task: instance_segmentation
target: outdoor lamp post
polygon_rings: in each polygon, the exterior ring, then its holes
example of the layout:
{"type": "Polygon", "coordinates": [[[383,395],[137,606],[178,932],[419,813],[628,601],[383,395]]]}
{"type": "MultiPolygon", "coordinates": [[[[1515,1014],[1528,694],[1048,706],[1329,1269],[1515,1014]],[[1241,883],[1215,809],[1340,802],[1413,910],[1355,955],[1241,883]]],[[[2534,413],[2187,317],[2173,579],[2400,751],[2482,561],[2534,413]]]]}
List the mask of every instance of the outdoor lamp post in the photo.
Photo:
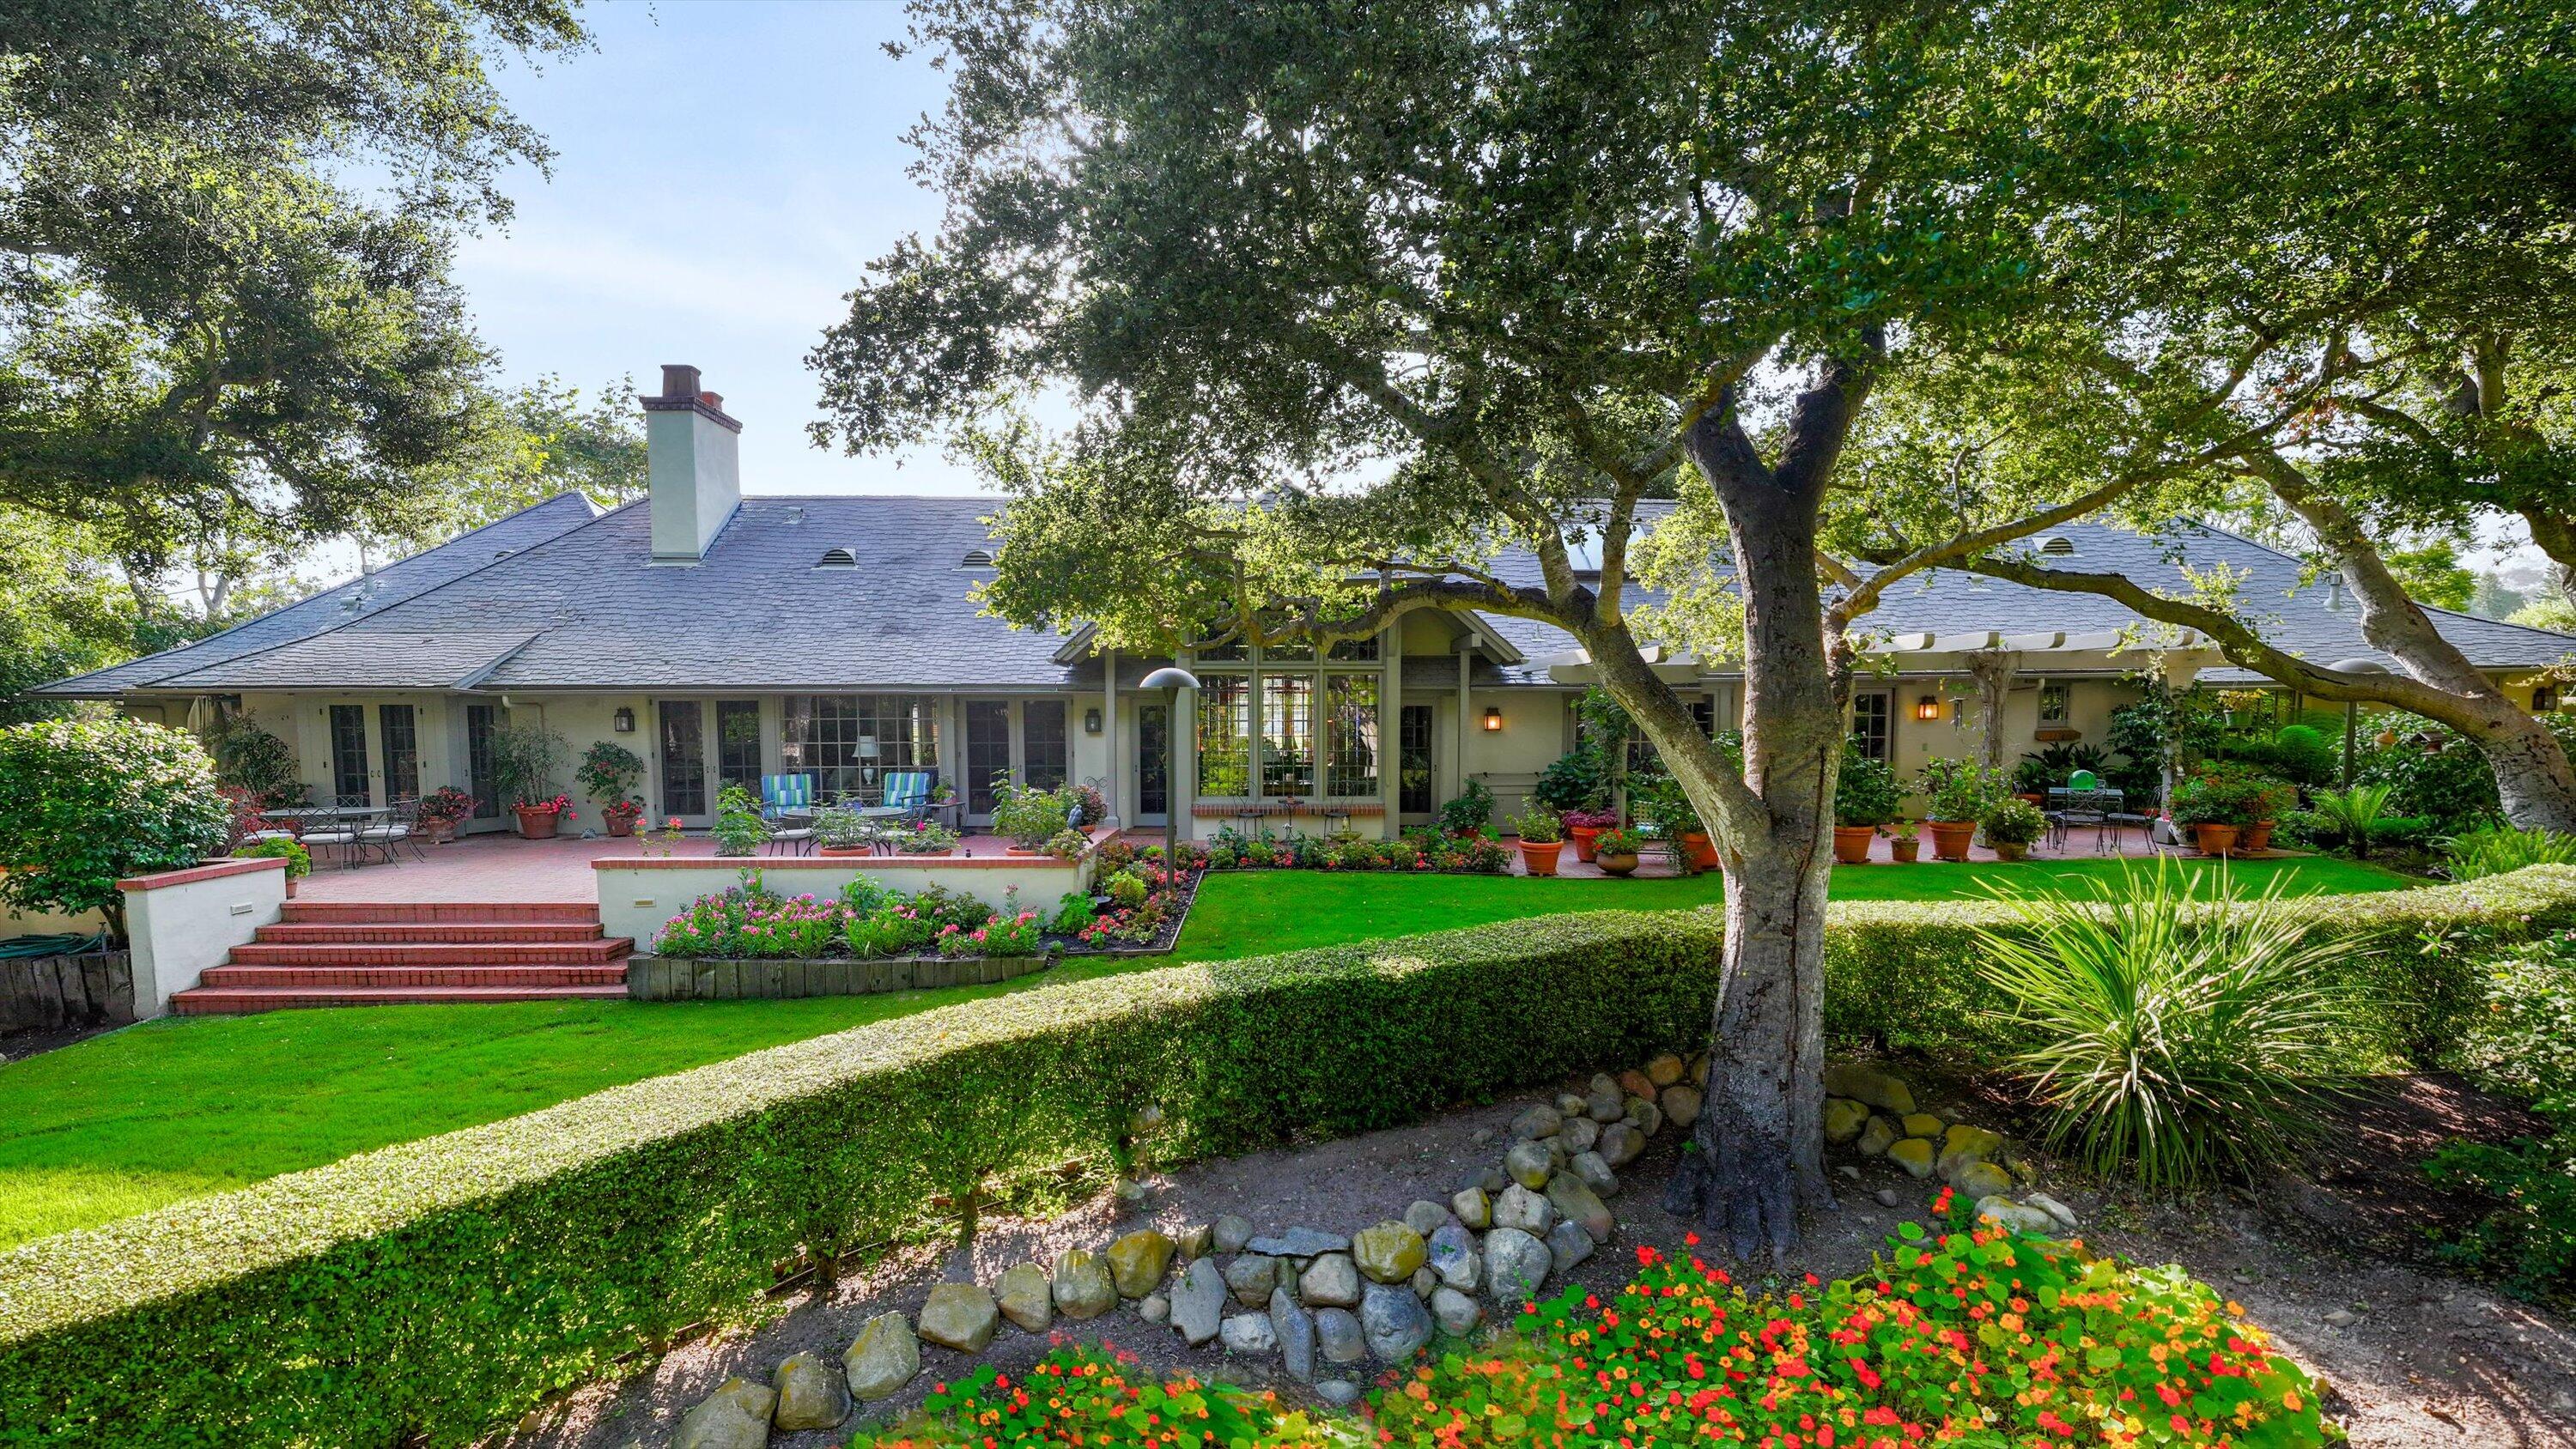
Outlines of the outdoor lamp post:
{"type": "MultiPolygon", "coordinates": [[[[2345,704],[2345,722],[2340,787],[2349,791],[2353,784],[2354,758],[2357,746],[2357,701],[2347,700],[2345,704]]],[[[2385,665],[2373,658],[2356,657],[2336,662],[2328,667],[2336,672],[2385,675],[2391,672],[2385,665]]]]}
{"type": "Polygon", "coordinates": [[[1161,689],[1167,691],[1166,832],[1165,866],[1168,878],[1176,881],[1177,855],[1177,783],[1179,774],[1181,729],[1176,696],[1181,689],[1199,689],[1200,681],[1187,670],[1174,666],[1166,666],[1152,671],[1140,683],[1141,690],[1161,689]]]}

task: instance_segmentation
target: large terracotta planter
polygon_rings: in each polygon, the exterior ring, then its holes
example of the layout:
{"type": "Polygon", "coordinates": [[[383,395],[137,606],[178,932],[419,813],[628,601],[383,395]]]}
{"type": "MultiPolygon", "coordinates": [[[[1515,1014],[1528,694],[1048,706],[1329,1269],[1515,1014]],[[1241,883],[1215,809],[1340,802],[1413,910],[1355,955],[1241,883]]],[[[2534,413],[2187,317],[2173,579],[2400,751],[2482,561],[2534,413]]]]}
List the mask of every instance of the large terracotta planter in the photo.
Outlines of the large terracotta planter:
{"type": "Polygon", "coordinates": [[[1568,835],[1574,847],[1577,859],[1583,862],[1596,862],[1595,840],[1605,827],[1591,826],[1568,826],[1568,835]]]}
{"type": "Polygon", "coordinates": [[[1639,867],[1639,858],[1635,853],[1616,854],[1597,854],[1594,861],[1607,874],[1617,877],[1630,876],[1639,867]]]}
{"type": "Polygon", "coordinates": [[[2196,823],[2191,826],[2198,850],[2204,855],[2221,856],[2228,854],[2236,847],[2240,831],[2238,826],[2230,824],[2196,823]]]}
{"type": "Polygon", "coordinates": [[[1867,863],[1877,833],[1874,827],[1864,826],[1838,826],[1834,828],[1834,854],[1839,864],[1855,865],[1867,863]]]}
{"type": "Polygon", "coordinates": [[[1927,821],[1927,828],[1932,837],[1936,859],[1945,861],[1965,862],[1977,827],[1974,821],[1927,821]]]}
{"type": "Polygon", "coordinates": [[[1533,876],[1557,876],[1563,841],[1537,842],[1521,840],[1516,842],[1527,873],[1533,876]]]}
{"type": "Polygon", "coordinates": [[[629,816],[605,816],[604,821],[605,833],[611,837],[629,837],[634,836],[639,817],[629,816]]]}
{"type": "Polygon", "coordinates": [[[457,822],[451,820],[422,817],[418,823],[418,831],[426,844],[442,844],[450,842],[454,838],[457,822]]]}
{"type": "Polygon", "coordinates": [[[284,896],[288,899],[296,898],[298,887],[298,879],[290,873],[284,883],[284,896]]]}
{"type": "Polygon", "coordinates": [[[2272,820],[2261,820],[2243,828],[2237,843],[2237,849],[2246,854],[2268,850],[2276,822],[2272,820]]]}
{"type": "Polygon", "coordinates": [[[538,810],[521,807],[513,807],[522,837],[530,839],[550,839],[556,837],[560,818],[559,812],[538,810]]]}
{"type": "Polygon", "coordinates": [[[1683,833],[1680,843],[1693,866],[1701,870],[1716,869],[1719,864],[1719,856],[1712,838],[1704,832],[1691,831],[1683,833]]]}
{"type": "Polygon", "coordinates": [[[1892,838],[1890,842],[1890,853],[1893,860],[1900,863],[1912,863],[1917,860],[1921,844],[1919,838],[1911,839],[1900,839],[1892,838]]]}
{"type": "Polygon", "coordinates": [[[818,845],[816,854],[827,857],[867,857],[874,853],[871,846],[842,846],[818,845]]]}

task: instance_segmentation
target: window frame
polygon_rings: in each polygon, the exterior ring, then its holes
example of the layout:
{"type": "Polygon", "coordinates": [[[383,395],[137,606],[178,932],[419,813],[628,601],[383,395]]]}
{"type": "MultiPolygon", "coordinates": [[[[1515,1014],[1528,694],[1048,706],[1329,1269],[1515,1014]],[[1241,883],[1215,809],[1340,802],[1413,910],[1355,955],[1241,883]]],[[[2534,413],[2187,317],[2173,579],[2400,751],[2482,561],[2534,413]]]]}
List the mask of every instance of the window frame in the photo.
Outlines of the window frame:
{"type": "MultiPolygon", "coordinates": [[[[1376,803],[1384,798],[1386,764],[1384,747],[1388,643],[1382,634],[1318,652],[1309,646],[1287,646],[1288,658],[1274,657],[1269,647],[1226,645],[1225,657],[1212,660],[1193,654],[1188,665],[1203,680],[1194,725],[1195,798],[1216,803],[1252,803],[1281,800],[1334,803],[1376,803]],[[1375,695],[1374,746],[1368,789],[1361,793],[1334,793],[1337,752],[1333,743],[1332,684],[1336,676],[1369,679],[1375,695]],[[1290,680],[1302,685],[1306,761],[1301,784],[1280,782],[1271,764],[1272,683],[1290,680]],[[1224,720],[1210,700],[1216,681],[1239,682],[1244,693],[1230,720],[1243,728],[1242,791],[1210,788],[1210,722],[1224,720]]],[[[1235,761],[1225,759],[1224,774],[1235,774],[1235,761]]]]}

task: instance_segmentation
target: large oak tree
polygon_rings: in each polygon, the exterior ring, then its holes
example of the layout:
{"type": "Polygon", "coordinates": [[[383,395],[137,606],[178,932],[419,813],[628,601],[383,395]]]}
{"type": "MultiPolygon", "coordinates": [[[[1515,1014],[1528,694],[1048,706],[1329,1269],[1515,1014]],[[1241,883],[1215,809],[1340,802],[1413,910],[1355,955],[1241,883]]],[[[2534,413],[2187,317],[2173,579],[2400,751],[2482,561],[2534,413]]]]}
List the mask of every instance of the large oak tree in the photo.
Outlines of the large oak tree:
{"type": "Polygon", "coordinates": [[[1705,1114],[1672,1195],[1743,1253],[1792,1245],[1800,1208],[1831,1203],[1821,1158],[1821,946],[1833,785],[1861,622],[1888,588],[1925,568],[1981,558],[2094,509],[2185,496],[2247,429],[2285,428],[2343,373],[2344,354],[2321,342],[2373,294],[2370,278],[2243,249],[2257,219],[2202,225],[2214,202],[2297,221],[2277,198],[2227,196],[2226,147],[2275,130],[2315,73],[2222,74],[2238,7],[1685,0],[1681,3],[1194,4],[1181,0],[932,0],[916,6],[918,37],[955,76],[949,106],[920,128],[921,174],[948,198],[946,225],[882,258],[815,355],[829,416],[816,433],[863,450],[950,428],[1012,491],[990,608],[1022,624],[1094,623],[1103,644],[1142,652],[1218,637],[1354,638],[1418,610],[1483,611],[1543,620],[1573,635],[1719,836],[1729,923],[1705,1114]],[[2175,267],[2273,273],[2243,296],[2255,343],[2218,368],[2185,351],[2138,361],[2153,385],[2065,401],[2117,430],[2116,449],[2074,470],[2009,469],[1945,492],[1938,467],[1862,507],[1909,507],[1899,549],[1828,557],[1845,451],[1888,380],[1993,359],[2042,375],[2098,360],[2104,341],[2151,332],[2175,267]],[[1740,760],[1701,734],[1646,652],[1663,641],[1739,654],[1748,713],[1740,760]],[[1018,421],[1024,403],[1058,388],[1079,401],[1080,426],[1048,440],[1018,421]],[[1539,580],[1505,579],[1487,565],[1507,545],[1535,553],[1539,580]],[[1649,535],[1640,506],[1672,495],[1682,510],[1649,535]]]}

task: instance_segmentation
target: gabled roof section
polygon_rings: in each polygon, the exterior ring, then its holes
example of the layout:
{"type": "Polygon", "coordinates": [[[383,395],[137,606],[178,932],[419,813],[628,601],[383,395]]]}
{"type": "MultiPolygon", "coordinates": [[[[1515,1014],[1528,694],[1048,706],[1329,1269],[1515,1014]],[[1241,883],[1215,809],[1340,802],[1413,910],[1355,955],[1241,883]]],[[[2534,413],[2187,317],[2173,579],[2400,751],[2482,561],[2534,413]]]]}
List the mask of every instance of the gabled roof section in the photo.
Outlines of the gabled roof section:
{"type": "Polygon", "coordinates": [[[194,642],[35,689],[33,694],[71,698],[107,698],[133,690],[177,687],[176,678],[343,628],[523,553],[598,519],[602,511],[576,491],[548,499],[347,583],[194,642]]]}

